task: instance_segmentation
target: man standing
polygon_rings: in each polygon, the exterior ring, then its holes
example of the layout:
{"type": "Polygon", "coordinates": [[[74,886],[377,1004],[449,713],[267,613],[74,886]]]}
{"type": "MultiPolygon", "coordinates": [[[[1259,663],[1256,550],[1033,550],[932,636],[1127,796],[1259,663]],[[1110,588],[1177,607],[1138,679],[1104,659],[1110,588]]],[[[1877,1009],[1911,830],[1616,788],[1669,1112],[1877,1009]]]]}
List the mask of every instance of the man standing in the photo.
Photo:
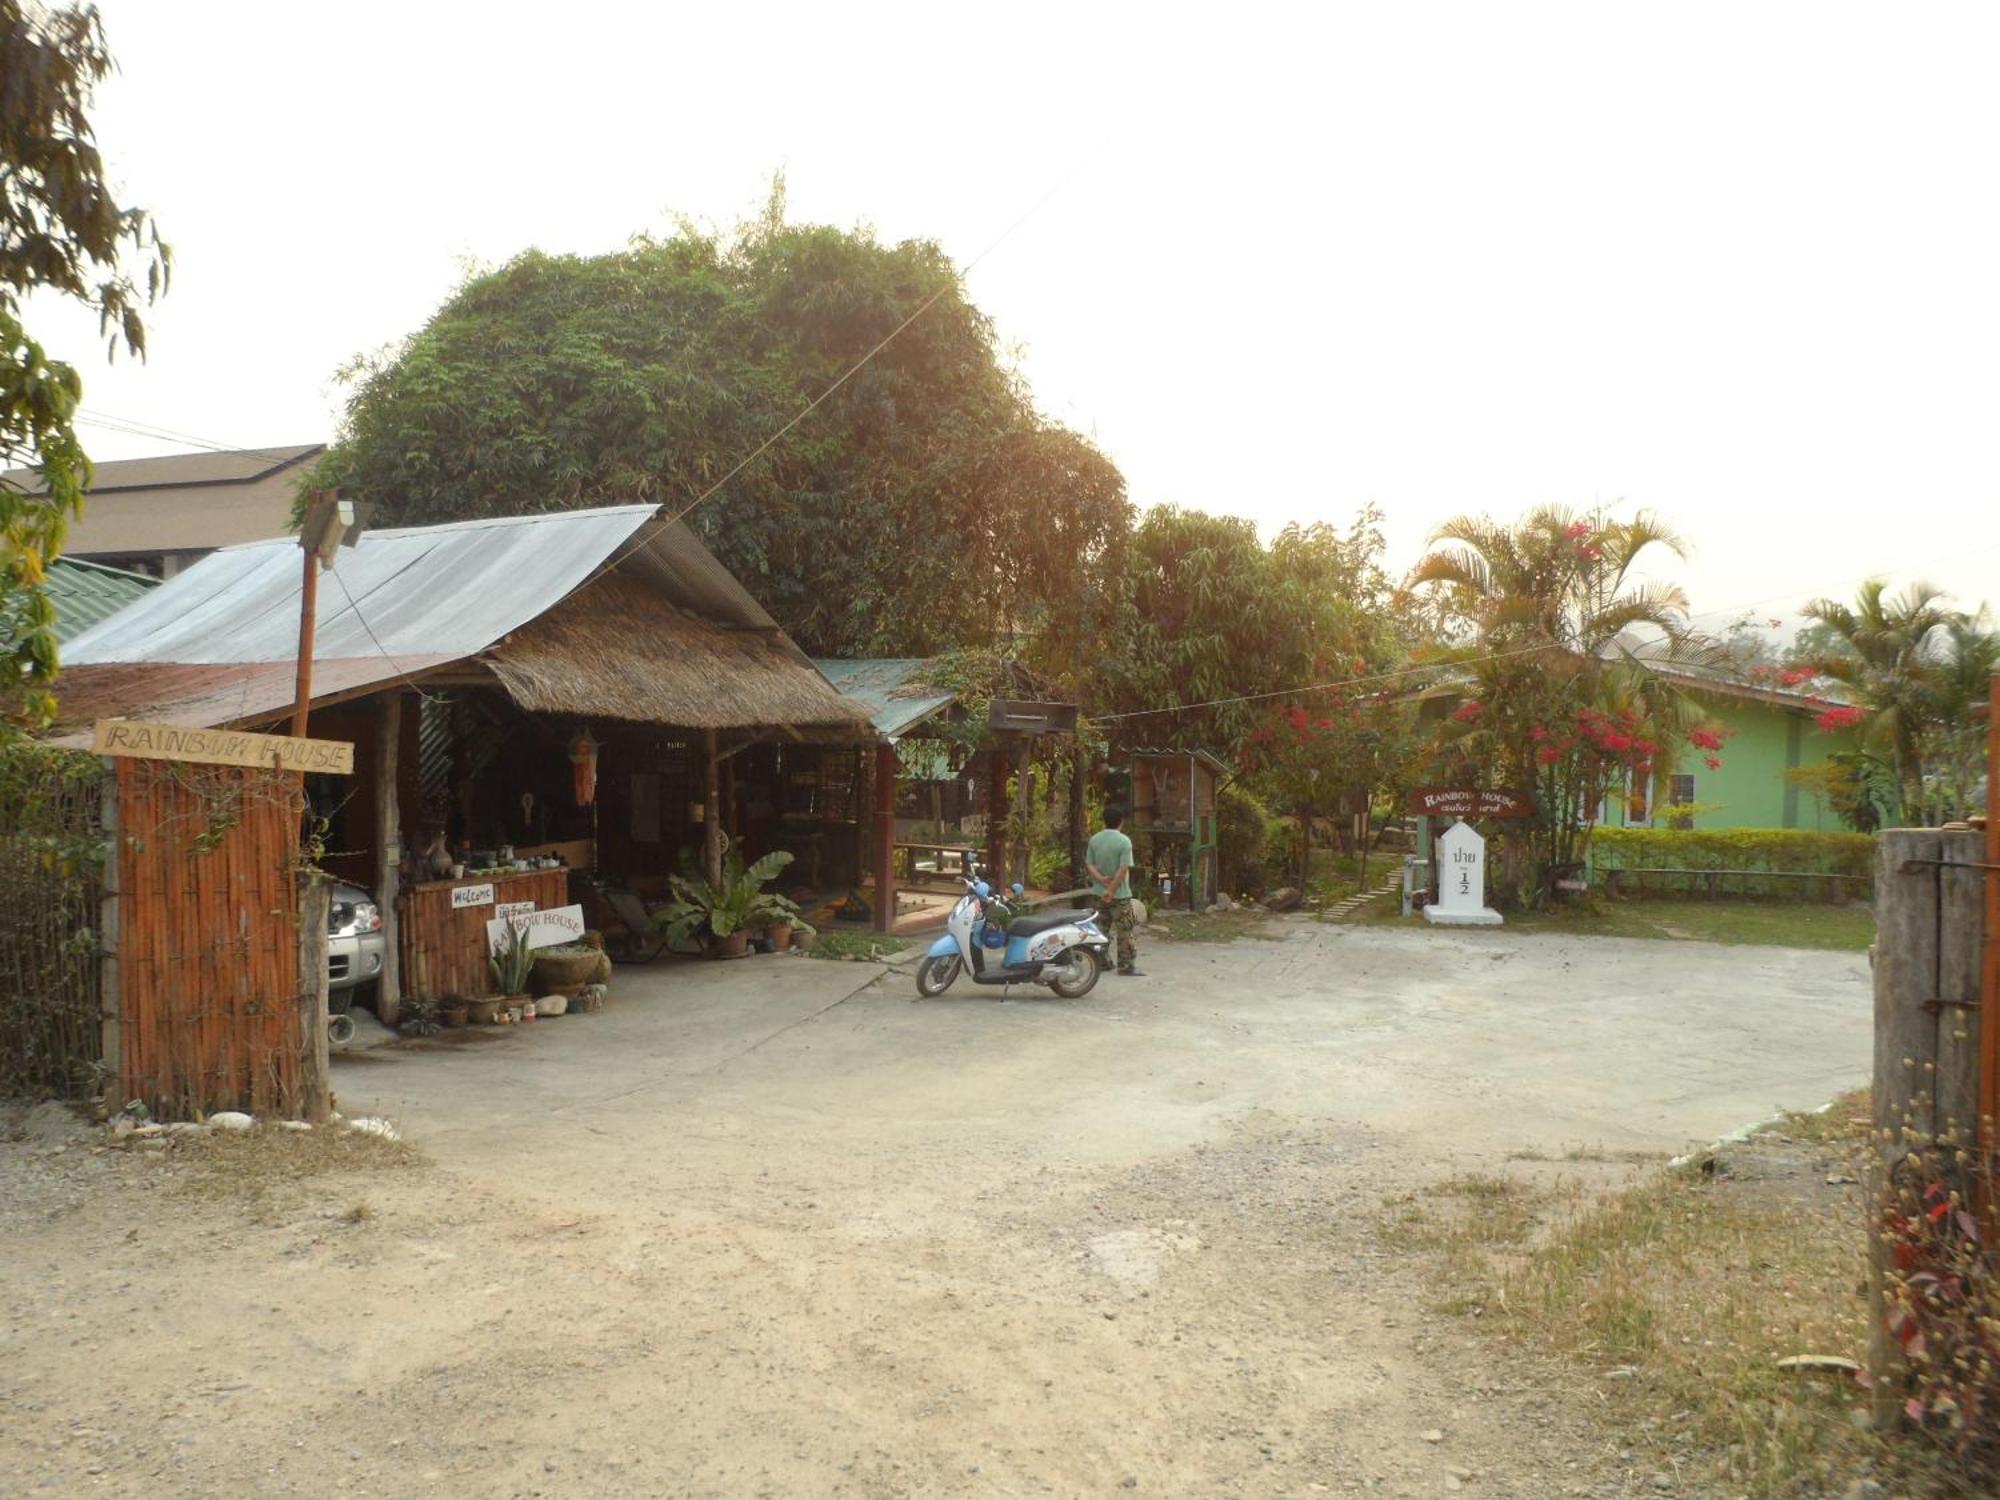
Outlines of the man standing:
{"type": "Polygon", "coordinates": [[[1117,974],[1137,977],[1132,894],[1129,878],[1133,862],[1133,842],[1120,828],[1125,816],[1123,808],[1110,805],[1104,813],[1105,827],[1092,836],[1086,848],[1086,866],[1098,895],[1102,925],[1116,936],[1117,974]]]}

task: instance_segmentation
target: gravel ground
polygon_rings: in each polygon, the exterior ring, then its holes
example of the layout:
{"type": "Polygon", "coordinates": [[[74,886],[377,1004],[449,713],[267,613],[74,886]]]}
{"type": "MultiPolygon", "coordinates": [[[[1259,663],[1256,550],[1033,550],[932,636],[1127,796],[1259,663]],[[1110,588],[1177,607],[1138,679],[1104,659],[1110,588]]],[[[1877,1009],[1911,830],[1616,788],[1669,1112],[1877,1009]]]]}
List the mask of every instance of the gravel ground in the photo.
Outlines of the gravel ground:
{"type": "Polygon", "coordinates": [[[1446,1319],[1427,1314],[1410,1257],[1379,1232],[1385,1198],[1526,1149],[1675,1150],[1784,1105],[1810,1106],[1866,1071],[1867,988],[1858,957],[1697,945],[1378,931],[1295,923],[1281,941],[1150,947],[1145,980],[1108,979],[1078,1004],[965,990],[920,1003],[904,973],[785,959],[625,972],[604,1014],[372,1051],[336,1066],[343,1110],[394,1117],[414,1149],[350,1160],[315,1137],[259,1130],[252,1146],[192,1137],[123,1146],[47,1107],[0,1129],[0,1494],[678,1496],[1126,1494],[1625,1495],[1617,1439],[1446,1319]]]}

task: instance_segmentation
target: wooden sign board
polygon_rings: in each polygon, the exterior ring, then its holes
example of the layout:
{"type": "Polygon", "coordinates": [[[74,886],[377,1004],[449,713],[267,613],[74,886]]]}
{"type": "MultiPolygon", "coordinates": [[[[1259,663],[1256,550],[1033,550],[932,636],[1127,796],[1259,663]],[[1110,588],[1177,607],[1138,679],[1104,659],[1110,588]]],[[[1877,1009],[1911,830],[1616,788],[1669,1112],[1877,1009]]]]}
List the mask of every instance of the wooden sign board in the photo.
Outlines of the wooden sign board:
{"type": "Polygon", "coordinates": [[[105,719],[96,721],[92,749],[99,755],[253,767],[271,767],[291,771],[347,775],[353,772],[354,755],[352,743],[153,723],[126,719],[105,719]]]}
{"type": "Polygon", "coordinates": [[[1024,734],[1074,733],[1079,709],[1073,704],[995,698],[991,703],[989,711],[989,729],[1024,734]]]}
{"type": "Polygon", "coordinates": [[[495,904],[495,888],[490,882],[480,884],[454,887],[451,892],[451,904],[454,909],[466,909],[495,904]]]}
{"type": "Polygon", "coordinates": [[[1503,789],[1417,788],[1411,794],[1408,810],[1415,815],[1453,817],[1470,820],[1491,819],[1519,819],[1533,817],[1534,800],[1526,794],[1503,789]]]}

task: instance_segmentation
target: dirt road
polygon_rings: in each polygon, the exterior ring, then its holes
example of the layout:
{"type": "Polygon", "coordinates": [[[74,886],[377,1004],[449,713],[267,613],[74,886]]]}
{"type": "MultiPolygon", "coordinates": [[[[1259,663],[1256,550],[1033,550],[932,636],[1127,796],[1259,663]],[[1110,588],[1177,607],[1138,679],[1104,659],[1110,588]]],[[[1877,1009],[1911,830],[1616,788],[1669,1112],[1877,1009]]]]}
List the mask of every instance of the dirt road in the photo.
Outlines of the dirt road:
{"type": "Polygon", "coordinates": [[[1151,947],[1145,980],[1108,979],[1079,1004],[969,992],[919,1003],[907,977],[868,966],[774,959],[621,975],[611,1009],[471,1041],[404,1044],[340,1064],[335,1079],[345,1113],[389,1115],[425,1158],[417,1165],[227,1184],[196,1144],[102,1152],[41,1111],[0,1148],[0,1494],[649,1496],[1235,1494],[1660,1494],[1551,1396],[1425,1307],[1408,1259],[1381,1230],[1384,1197],[1528,1153],[1671,1151],[1786,1106],[1812,1106],[1866,1073],[1869,999],[1861,956],[1697,945],[1299,925],[1281,941],[1151,947]]]}

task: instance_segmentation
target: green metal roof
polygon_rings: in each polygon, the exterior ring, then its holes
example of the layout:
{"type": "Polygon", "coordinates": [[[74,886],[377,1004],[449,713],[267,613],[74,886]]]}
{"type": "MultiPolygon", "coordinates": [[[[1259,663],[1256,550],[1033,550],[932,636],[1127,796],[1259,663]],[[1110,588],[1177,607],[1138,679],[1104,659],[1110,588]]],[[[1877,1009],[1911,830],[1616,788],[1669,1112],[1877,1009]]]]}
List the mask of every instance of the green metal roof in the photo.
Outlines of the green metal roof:
{"type": "Polygon", "coordinates": [[[954,693],[912,684],[932,662],[923,658],[875,658],[871,659],[815,659],[814,664],[839,693],[866,706],[877,734],[893,741],[956,700],[954,693]]]}
{"type": "Polygon", "coordinates": [[[159,585],[157,579],[79,559],[59,557],[49,566],[44,587],[56,610],[56,633],[59,642],[67,642],[159,585]]]}

